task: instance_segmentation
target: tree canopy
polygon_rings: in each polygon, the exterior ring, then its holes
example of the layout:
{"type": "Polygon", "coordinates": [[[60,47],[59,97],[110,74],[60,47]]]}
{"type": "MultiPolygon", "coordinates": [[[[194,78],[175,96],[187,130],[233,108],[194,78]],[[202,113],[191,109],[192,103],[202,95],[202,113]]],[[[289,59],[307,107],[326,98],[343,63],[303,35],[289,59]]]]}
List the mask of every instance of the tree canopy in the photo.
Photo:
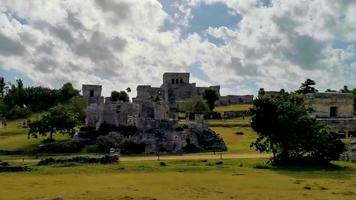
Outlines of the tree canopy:
{"type": "Polygon", "coordinates": [[[180,106],[180,110],[187,114],[204,114],[208,112],[209,112],[209,108],[206,102],[195,97],[188,99],[181,103],[180,106]]]}
{"type": "Polygon", "coordinates": [[[209,88],[207,89],[205,89],[203,93],[203,99],[205,99],[209,107],[210,111],[213,111],[215,107],[215,102],[219,99],[219,95],[217,91],[215,89],[209,88]]]}
{"type": "Polygon", "coordinates": [[[333,159],[337,159],[344,149],[343,143],[339,140],[335,134],[314,118],[309,115],[309,110],[304,104],[302,97],[296,94],[281,93],[280,95],[271,97],[267,96],[260,96],[254,100],[252,110],[251,108],[252,120],[251,126],[258,134],[257,140],[250,145],[260,152],[273,152],[273,157],[272,161],[276,164],[316,164],[327,163],[333,159]]]}
{"type": "Polygon", "coordinates": [[[118,101],[129,102],[129,98],[128,94],[124,91],[119,91],[121,92],[116,91],[112,91],[111,94],[111,98],[110,96],[111,101],[118,101]]]}
{"type": "Polygon", "coordinates": [[[45,111],[55,106],[60,103],[65,103],[75,96],[79,96],[79,90],[74,89],[71,83],[67,83],[63,85],[60,89],[53,89],[42,87],[24,87],[23,81],[19,78],[14,85],[10,83],[6,85],[0,78],[0,89],[3,93],[0,92],[0,96],[4,96],[0,100],[2,103],[1,110],[2,116],[8,119],[24,118],[29,116],[32,112],[36,112],[45,111]],[[4,85],[1,84],[4,83],[4,85]]]}
{"type": "Polygon", "coordinates": [[[314,93],[318,92],[318,90],[312,86],[316,85],[315,81],[310,79],[307,79],[306,81],[302,83],[300,87],[296,92],[300,94],[303,94],[314,93]]]}
{"type": "Polygon", "coordinates": [[[53,134],[58,133],[66,134],[70,134],[74,133],[74,129],[77,124],[79,123],[78,116],[67,108],[63,106],[57,106],[55,107],[50,109],[48,113],[48,114],[45,115],[39,120],[34,121],[29,124],[29,130],[28,135],[36,138],[39,136],[37,135],[47,136],[49,133],[49,138],[52,142],[53,138],[53,134]]]}

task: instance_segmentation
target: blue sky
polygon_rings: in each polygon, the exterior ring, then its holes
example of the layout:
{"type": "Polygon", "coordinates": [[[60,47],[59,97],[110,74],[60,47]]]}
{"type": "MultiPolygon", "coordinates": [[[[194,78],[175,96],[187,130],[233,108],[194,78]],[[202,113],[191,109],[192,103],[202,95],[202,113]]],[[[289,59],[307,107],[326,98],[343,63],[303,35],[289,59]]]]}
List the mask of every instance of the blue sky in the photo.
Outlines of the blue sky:
{"type": "Polygon", "coordinates": [[[340,1],[318,0],[307,2],[288,0],[281,1],[269,0],[128,0],[115,0],[67,1],[55,0],[41,4],[30,1],[26,4],[9,0],[2,0],[0,6],[0,73],[9,82],[21,77],[27,85],[43,85],[53,87],[59,87],[64,83],[69,81],[79,88],[82,83],[103,84],[105,93],[131,87],[134,94],[137,84],[161,85],[161,75],[166,71],[191,72],[192,78],[199,85],[221,84],[223,94],[240,94],[255,93],[262,86],[267,90],[295,90],[307,78],[315,79],[321,91],[328,88],[339,89],[346,85],[356,88],[356,31],[354,27],[356,16],[356,1],[340,1]]]}

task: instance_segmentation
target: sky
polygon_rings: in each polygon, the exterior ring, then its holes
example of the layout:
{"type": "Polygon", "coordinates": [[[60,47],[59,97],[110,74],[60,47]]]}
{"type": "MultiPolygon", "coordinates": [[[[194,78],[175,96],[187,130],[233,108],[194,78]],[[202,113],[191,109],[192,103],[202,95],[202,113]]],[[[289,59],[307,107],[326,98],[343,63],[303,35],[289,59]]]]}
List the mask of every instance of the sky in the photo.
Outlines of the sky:
{"type": "Polygon", "coordinates": [[[255,94],[260,87],[269,90],[279,90],[283,88],[289,91],[296,90],[305,79],[310,78],[316,81],[319,90],[339,89],[346,85],[352,88],[356,87],[356,0],[180,0],[30,0],[0,0],[0,75],[12,82],[18,78],[23,79],[26,85],[39,85],[57,88],[67,82],[72,82],[78,89],[83,84],[103,84],[104,94],[108,95],[112,90],[123,90],[128,87],[132,88],[134,97],[137,84],[161,85],[163,72],[191,72],[191,82],[196,82],[198,86],[221,85],[221,94],[255,94]]]}

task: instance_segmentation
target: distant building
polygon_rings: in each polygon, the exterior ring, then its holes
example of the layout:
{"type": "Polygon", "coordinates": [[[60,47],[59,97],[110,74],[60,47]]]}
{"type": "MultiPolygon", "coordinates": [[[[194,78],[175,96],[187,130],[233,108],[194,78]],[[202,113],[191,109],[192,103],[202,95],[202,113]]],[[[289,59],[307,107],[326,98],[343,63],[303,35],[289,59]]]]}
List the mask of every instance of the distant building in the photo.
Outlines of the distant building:
{"type": "Polygon", "coordinates": [[[328,125],[330,128],[336,132],[342,133],[346,135],[354,134],[356,130],[356,119],[353,115],[354,110],[353,97],[351,93],[325,92],[327,93],[316,93],[306,94],[306,102],[314,111],[310,114],[318,119],[317,120],[321,121],[328,125]]]}
{"type": "Polygon", "coordinates": [[[104,124],[115,127],[122,126],[134,126],[138,128],[146,129],[158,127],[162,121],[168,120],[168,108],[166,104],[161,102],[152,102],[148,100],[143,101],[139,103],[134,103],[118,101],[111,101],[110,97],[105,98],[101,96],[102,86],[98,85],[83,85],[82,87],[83,97],[87,99],[88,103],[87,111],[86,116],[86,125],[97,129],[104,124]]]}
{"type": "Polygon", "coordinates": [[[220,96],[220,86],[197,87],[195,83],[190,83],[190,73],[163,73],[163,84],[159,87],[153,87],[149,85],[139,85],[137,88],[137,97],[133,98],[133,102],[138,102],[147,100],[153,97],[157,98],[164,102],[168,103],[169,107],[174,110],[178,109],[179,103],[189,98],[194,97],[203,98],[203,91],[209,88],[216,90],[220,98],[216,103],[218,105],[227,105],[245,103],[250,103],[253,99],[253,95],[238,96],[236,95],[220,96]]]}

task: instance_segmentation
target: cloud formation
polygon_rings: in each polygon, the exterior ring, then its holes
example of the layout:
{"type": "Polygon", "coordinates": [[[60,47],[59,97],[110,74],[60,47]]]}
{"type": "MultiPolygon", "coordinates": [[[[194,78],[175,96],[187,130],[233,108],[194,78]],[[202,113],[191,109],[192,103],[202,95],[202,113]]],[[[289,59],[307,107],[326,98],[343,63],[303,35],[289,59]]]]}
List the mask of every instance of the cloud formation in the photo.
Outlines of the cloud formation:
{"type": "Polygon", "coordinates": [[[0,67],[18,70],[33,80],[35,84],[57,87],[67,81],[73,82],[78,88],[83,83],[103,84],[107,94],[114,89],[134,88],[139,84],[160,85],[162,73],[166,71],[184,71],[191,70],[204,73],[204,76],[196,76],[192,79],[204,84],[222,84],[224,93],[254,93],[260,86],[269,89],[296,89],[303,80],[310,77],[316,80],[320,88],[340,88],[345,84],[355,87],[356,70],[355,66],[356,58],[356,2],[352,0],[329,1],[325,0],[302,1],[274,0],[267,6],[258,0],[183,0],[176,1],[136,0],[92,0],[88,1],[74,0],[36,0],[32,1],[16,0],[2,0],[0,4],[0,67]],[[226,4],[228,14],[241,16],[241,21],[232,26],[208,27],[203,34],[187,31],[194,16],[194,11],[205,5],[213,6],[217,3],[226,4]],[[209,40],[207,36],[224,41],[219,45],[209,40]]]}

